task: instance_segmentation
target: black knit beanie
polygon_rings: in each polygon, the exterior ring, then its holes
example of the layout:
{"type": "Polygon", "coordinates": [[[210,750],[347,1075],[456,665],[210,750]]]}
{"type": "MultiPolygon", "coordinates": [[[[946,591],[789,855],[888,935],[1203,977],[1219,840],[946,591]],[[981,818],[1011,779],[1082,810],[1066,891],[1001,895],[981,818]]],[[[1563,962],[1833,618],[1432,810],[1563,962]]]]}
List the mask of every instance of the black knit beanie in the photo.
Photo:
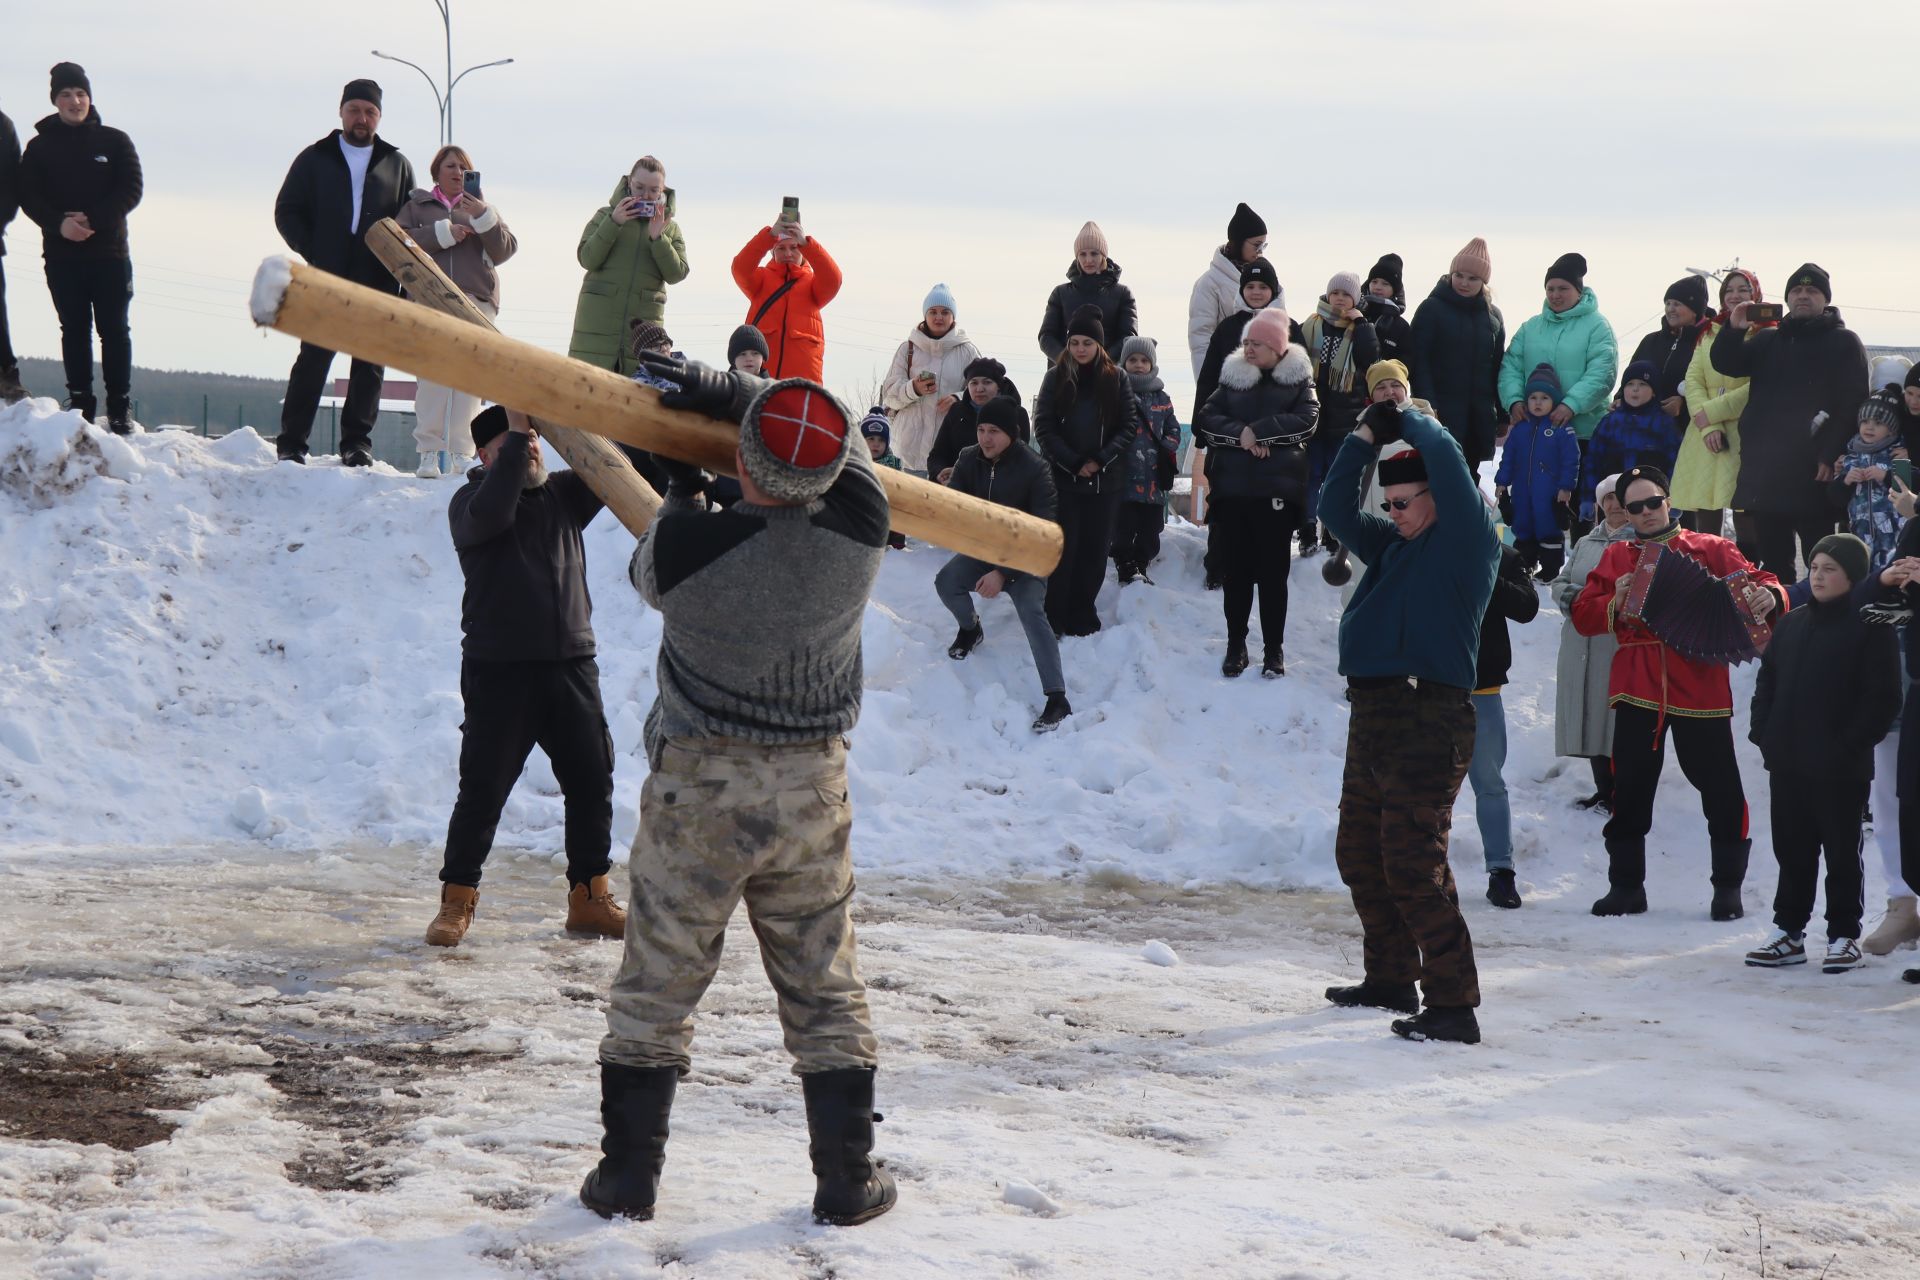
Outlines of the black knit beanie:
{"type": "Polygon", "coordinates": [[[1581,254],[1570,252],[1560,256],[1546,271],[1545,281],[1550,282],[1557,279],[1568,282],[1577,290],[1584,288],[1584,278],[1588,269],[1587,261],[1581,254]]]}
{"type": "Polygon", "coordinates": [[[1236,253],[1247,240],[1266,235],[1268,230],[1262,218],[1245,203],[1240,202],[1229,222],[1227,232],[1227,246],[1236,253]]]}
{"type": "Polygon", "coordinates": [[[980,356],[971,361],[965,368],[963,374],[963,381],[970,381],[976,378],[989,378],[997,383],[1006,377],[1006,370],[1003,363],[990,357],[980,356]]]}
{"type": "Polygon", "coordinates": [[[977,424],[995,426],[1015,441],[1021,439],[1019,409],[1015,402],[1005,397],[996,397],[979,408],[977,415],[977,424]]]}
{"type": "Polygon", "coordinates": [[[1702,277],[1689,273],[1669,287],[1662,301],[1674,300],[1680,302],[1691,310],[1697,318],[1704,318],[1708,312],[1708,291],[1706,283],[1702,277]]]}
{"type": "Polygon", "coordinates": [[[63,89],[76,88],[86,93],[91,99],[92,92],[89,80],[84,70],[79,64],[71,62],[61,62],[54,65],[51,69],[50,101],[57,101],[58,95],[63,89]]]}
{"type": "Polygon", "coordinates": [[[656,322],[636,318],[631,324],[629,350],[636,356],[647,351],[659,351],[663,347],[670,352],[672,348],[672,341],[665,328],[656,322]]]}
{"type": "Polygon", "coordinates": [[[1244,302],[1244,289],[1251,283],[1264,283],[1270,290],[1276,300],[1281,294],[1276,272],[1271,263],[1263,257],[1256,257],[1253,261],[1243,264],[1240,270],[1240,291],[1244,302]]]}
{"type": "Polygon", "coordinates": [[[1365,279],[1368,284],[1375,279],[1384,279],[1392,285],[1394,299],[1404,299],[1403,262],[1399,255],[1392,253],[1386,253],[1378,260],[1369,271],[1365,279]]]}
{"type": "Polygon", "coordinates": [[[371,79],[362,78],[350,81],[344,87],[341,100],[341,107],[350,101],[359,100],[370,102],[376,109],[382,109],[382,91],[378,83],[371,79]]]}
{"type": "Polygon", "coordinates": [[[1793,273],[1786,282],[1785,290],[1789,291],[1796,286],[1810,285],[1819,290],[1829,305],[1832,301],[1832,287],[1830,278],[1827,272],[1817,265],[1809,262],[1804,264],[1793,273]]]}
{"type": "Polygon", "coordinates": [[[1857,422],[1861,424],[1876,422],[1898,433],[1906,421],[1905,401],[1902,390],[1889,384],[1868,396],[1862,403],[1857,414],[1857,422]]]}
{"type": "Polygon", "coordinates": [[[1920,386],[1920,364],[1916,364],[1909,369],[1903,381],[1903,387],[1908,388],[1920,386]]]}
{"type": "Polygon", "coordinates": [[[1105,337],[1103,317],[1100,308],[1093,304],[1085,304],[1076,309],[1070,318],[1068,326],[1068,338],[1078,336],[1091,338],[1103,347],[1105,346],[1105,337]]]}
{"type": "Polygon", "coordinates": [[[727,351],[727,361],[730,368],[741,353],[749,351],[756,351],[762,356],[763,360],[770,359],[770,348],[764,335],[753,324],[742,324],[734,330],[729,340],[727,351]]]}
{"type": "Polygon", "coordinates": [[[1820,539],[1808,556],[1809,565],[1814,556],[1825,554],[1834,560],[1847,576],[1850,584],[1860,584],[1870,572],[1871,560],[1869,548],[1863,540],[1851,533],[1834,533],[1820,539]]]}

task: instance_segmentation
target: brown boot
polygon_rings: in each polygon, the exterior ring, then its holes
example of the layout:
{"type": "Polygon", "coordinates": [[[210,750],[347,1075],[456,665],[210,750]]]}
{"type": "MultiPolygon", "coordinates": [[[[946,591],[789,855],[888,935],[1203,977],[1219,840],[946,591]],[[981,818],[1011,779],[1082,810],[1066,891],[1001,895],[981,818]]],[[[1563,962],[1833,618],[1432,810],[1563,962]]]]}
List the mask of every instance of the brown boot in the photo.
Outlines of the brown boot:
{"type": "Polygon", "coordinates": [[[478,896],[477,888],[443,883],[440,910],[426,932],[426,942],[430,945],[451,947],[459,944],[472,921],[478,896]]]}
{"type": "Polygon", "coordinates": [[[573,886],[568,893],[568,910],[565,927],[568,932],[595,934],[616,939],[624,936],[626,912],[612,897],[607,874],[592,878],[587,884],[573,886]]]}

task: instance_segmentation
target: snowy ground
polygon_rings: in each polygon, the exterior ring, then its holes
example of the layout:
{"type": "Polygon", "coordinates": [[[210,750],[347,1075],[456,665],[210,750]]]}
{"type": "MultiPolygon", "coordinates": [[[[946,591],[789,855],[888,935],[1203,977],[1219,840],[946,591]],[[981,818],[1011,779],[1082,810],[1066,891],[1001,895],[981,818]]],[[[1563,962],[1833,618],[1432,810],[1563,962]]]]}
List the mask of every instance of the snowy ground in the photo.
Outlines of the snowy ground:
{"type": "MultiPolygon", "coordinates": [[[[1675,768],[1655,832],[1649,916],[1601,923],[1585,913],[1603,880],[1595,820],[1568,807],[1586,778],[1550,756],[1555,615],[1518,630],[1509,714],[1523,912],[1500,913],[1477,898],[1479,844],[1463,802],[1454,848],[1481,959],[1487,1044],[1472,1049],[1399,1043],[1378,1015],[1327,1010],[1320,988],[1357,974],[1357,936],[1330,857],[1344,720],[1332,665],[1336,599],[1311,562],[1296,571],[1286,681],[1220,681],[1218,599],[1197,589],[1198,538],[1175,529],[1153,587],[1107,588],[1101,636],[1066,643],[1075,720],[1051,739],[1027,733],[1038,695],[1011,611],[987,608],[988,646],[964,665],[944,659],[951,623],[930,593],[934,549],[890,555],[865,629],[869,691],[853,754],[863,956],[883,1045],[881,1141],[904,1188],[897,1212],[853,1232],[812,1227],[800,1101],[744,928],[700,1018],[696,1072],[681,1093],[658,1222],[606,1226],[571,1199],[598,1139],[593,1057],[616,947],[559,936],[559,799],[538,756],[506,818],[471,942],[450,954],[421,946],[457,747],[457,569],[443,525],[453,481],[271,465],[271,449],[247,433],[211,444],[177,432],[75,443],[72,422],[41,402],[0,418],[0,1042],[0,1274],[41,1277],[894,1276],[1603,1277],[1910,1276],[1920,1271],[1920,1171],[1911,1140],[1920,997],[1887,961],[1846,976],[1745,970],[1737,957],[1762,934],[1772,879],[1763,823],[1742,924],[1708,924],[1703,823],[1675,768]]],[[[620,761],[617,839],[630,837],[656,628],[621,581],[631,539],[603,517],[588,538],[605,688],[620,761]]],[[[1748,752],[1747,784],[1760,812],[1765,778],[1748,752]]]]}

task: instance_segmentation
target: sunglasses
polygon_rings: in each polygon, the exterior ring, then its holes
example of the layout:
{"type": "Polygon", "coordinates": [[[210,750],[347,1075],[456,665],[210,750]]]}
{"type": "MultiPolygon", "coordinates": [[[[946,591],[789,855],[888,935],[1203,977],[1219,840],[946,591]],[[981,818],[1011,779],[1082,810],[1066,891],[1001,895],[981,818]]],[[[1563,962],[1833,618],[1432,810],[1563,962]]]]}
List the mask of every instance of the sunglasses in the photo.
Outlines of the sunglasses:
{"type": "Polygon", "coordinates": [[[1624,509],[1630,514],[1636,515],[1652,511],[1656,511],[1667,505],[1668,497],[1661,495],[1624,503],[1624,509]]]}
{"type": "Polygon", "coordinates": [[[1380,509],[1385,512],[1406,510],[1414,501],[1430,492],[1430,490],[1422,490],[1408,498],[1384,500],[1380,504],[1380,509]]]}

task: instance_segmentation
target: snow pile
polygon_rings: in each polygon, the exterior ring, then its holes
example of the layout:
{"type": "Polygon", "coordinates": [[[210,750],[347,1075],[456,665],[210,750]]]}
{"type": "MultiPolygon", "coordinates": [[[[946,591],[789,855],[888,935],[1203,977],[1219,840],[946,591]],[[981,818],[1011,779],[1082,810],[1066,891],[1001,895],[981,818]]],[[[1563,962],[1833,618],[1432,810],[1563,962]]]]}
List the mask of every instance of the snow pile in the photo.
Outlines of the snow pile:
{"type": "MultiPolygon", "coordinates": [[[[199,844],[262,839],[288,850],[368,842],[418,845],[423,866],[433,866],[457,786],[460,573],[444,514],[458,481],[420,479],[385,468],[276,465],[272,446],[248,430],[209,442],[180,429],[108,437],[42,400],[0,410],[0,453],[14,478],[0,495],[0,672],[0,835],[12,844],[199,844]]],[[[1042,700],[1026,644],[1007,601],[982,602],[986,643],[961,664],[944,656],[954,628],[930,584],[947,553],[924,544],[888,555],[863,629],[868,689],[851,756],[860,865],[904,875],[990,877],[1074,874],[1096,881],[1338,888],[1332,855],[1347,720],[1334,648],[1339,599],[1310,560],[1294,567],[1284,680],[1222,680],[1220,596],[1200,588],[1201,530],[1173,526],[1152,584],[1102,590],[1103,633],[1063,642],[1073,716],[1058,734],[1036,737],[1028,727],[1042,700]]],[[[1552,667],[1559,621],[1553,610],[1515,632],[1516,666],[1507,694],[1516,843],[1524,885],[1572,872],[1597,885],[1597,822],[1568,808],[1586,784],[1585,767],[1551,757],[1552,667]]],[[[603,514],[586,535],[604,697],[616,751],[616,857],[632,840],[659,624],[624,580],[634,538],[603,514]]],[[[562,846],[562,804],[550,765],[537,750],[501,821],[500,847],[554,858],[562,846]]],[[[1691,864],[1705,844],[1692,796],[1675,792],[1654,835],[1691,864]]],[[[1454,835],[1463,868],[1480,853],[1465,795],[1454,835]]],[[[1765,777],[1748,753],[1747,782],[1758,803],[1765,777]]]]}

